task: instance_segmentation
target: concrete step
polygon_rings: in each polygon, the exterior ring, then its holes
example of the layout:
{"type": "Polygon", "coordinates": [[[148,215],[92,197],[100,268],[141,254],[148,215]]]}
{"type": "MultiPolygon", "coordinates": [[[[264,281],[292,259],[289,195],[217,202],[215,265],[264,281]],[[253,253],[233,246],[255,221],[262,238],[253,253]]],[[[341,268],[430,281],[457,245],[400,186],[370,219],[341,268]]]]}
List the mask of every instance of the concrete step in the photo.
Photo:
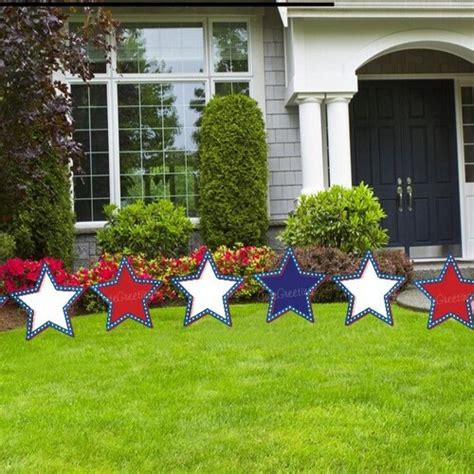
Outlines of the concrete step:
{"type": "Polygon", "coordinates": [[[420,311],[428,311],[430,307],[430,301],[419,289],[412,285],[409,285],[406,289],[397,296],[396,301],[399,305],[406,308],[415,310],[420,311]]]}
{"type": "MultiPolygon", "coordinates": [[[[416,261],[418,262],[414,262],[414,275],[413,279],[417,279],[434,278],[438,277],[444,265],[444,261],[428,262],[416,261]]],[[[469,278],[474,279],[474,262],[470,261],[457,261],[461,273],[464,278],[469,278]]]]}
{"type": "MultiPolygon", "coordinates": [[[[413,284],[409,284],[406,289],[397,296],[396,300],[399,305],[411,309],[421,311],[429,311],[430,307],[430,300],[417,288],[413,284]]],[[[444,261],[430,262],[414,262],[414,273],[413,280],[439,277],[441,271],[444,265],[444,261]]],[[[474,262],[464,262],[456,261],[463,277],[474,279],[474,262]]]]}

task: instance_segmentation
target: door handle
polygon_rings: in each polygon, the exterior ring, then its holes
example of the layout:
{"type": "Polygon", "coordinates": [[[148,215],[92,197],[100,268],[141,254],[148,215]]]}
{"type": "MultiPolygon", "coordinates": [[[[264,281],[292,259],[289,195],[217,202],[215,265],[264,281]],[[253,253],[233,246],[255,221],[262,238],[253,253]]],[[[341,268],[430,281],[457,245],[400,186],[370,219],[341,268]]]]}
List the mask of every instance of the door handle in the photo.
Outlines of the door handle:
{"type": "Polygon", "coordinates": [[[408,197],[408,211],[411,212],[413,211],[413,192],[412,181],[410,177],[408,177],[406,181],[407,183],[406,189],[408,197]]]}
{"type": "Polygon", "coordinates": [[[397,193],[399,204],[398,208],[399,212],[403,212],[403,193],[402,180],[401,178],[397,178],[397,193]]]}

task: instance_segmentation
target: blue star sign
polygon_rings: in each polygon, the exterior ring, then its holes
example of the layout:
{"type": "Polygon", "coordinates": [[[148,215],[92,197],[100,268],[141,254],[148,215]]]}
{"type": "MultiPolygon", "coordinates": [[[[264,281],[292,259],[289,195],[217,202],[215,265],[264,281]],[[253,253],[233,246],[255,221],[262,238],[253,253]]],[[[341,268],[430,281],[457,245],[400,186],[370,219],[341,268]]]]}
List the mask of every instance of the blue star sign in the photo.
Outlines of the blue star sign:
{"type": "Polygon", "coordinates": [[[393,325],[393,322],[389,298],[392,294],[402,286],[406,279],[405,277],[395,275],[385,274],[380,271],[372,252],[368,251],[360,264],[358,269],[355,273],[347,275],[336,275],[333,280],[349,298],[349,303],[346,316],[345,324],[349,325],[370,313],[389,325],[393,325]]]}
{"type": "Polygon", "coordinates": [[[301,270],[295,256],[292,248],[288,248],[278,270],[270,272],[258,273],[253,276],[271,295],[266,322],[270,322],[287,312],[292,311],[313,323],[314,321],[310,298],[311,294],[316,288],[322,284],[325,279],[325,274],[317,272],[305,272],[301,270]]]}
{"type": "Polygon", "coordinates": [[[220,274],[209,251],[206,251],[203,259],[200,264],[196,273],[188,276],[175,277],[171,279],[172,283],[187,297],[187,305],[184,325],[186,326],[200,319],[208,313],[220,321],[230,326],[232,325],[228,302],[228,298],[240,287],[244,280],[240,277],[220,274]]]}

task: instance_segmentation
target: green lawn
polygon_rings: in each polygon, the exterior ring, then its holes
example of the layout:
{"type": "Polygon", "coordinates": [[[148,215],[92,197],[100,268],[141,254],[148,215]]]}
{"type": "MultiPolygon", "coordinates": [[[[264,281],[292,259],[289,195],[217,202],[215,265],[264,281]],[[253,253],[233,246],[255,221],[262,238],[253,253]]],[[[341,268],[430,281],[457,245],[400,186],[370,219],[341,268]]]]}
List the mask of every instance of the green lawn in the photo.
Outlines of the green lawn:
{"type": "Polygon", "coordinates": [[[291,313],[270,324],[265,323],[266,305],[231,305],[234,327],[230,328],[210,317],[188,328],[182,328],[183,306],[153,310],[153,330],[129,320],[107,334],[104,314],[74,318],[75,339],[49,329],[28,343],[24,339],[24,328],[0,334],[1,361],[0,398],[0,471],[46,472],[59,471],[139,471],[266,472],[308,470],[342,472],[474,472],[474,466],[473,331],[452,320],[430,331],[426,329],[427,315],[394,307],[395,324],[393,328],[370,316],[349,327],[344,327],[345,304],[314,305],[316,321],[314,325],[291,313]]]}

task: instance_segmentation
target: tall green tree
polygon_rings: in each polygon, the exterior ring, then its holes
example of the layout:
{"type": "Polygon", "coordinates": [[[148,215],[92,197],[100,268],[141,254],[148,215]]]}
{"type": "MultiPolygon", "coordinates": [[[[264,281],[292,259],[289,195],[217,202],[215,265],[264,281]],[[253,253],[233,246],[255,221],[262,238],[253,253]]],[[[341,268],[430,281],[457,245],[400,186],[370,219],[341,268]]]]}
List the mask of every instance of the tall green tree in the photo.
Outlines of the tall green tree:
{"type": "Polygon", "coordinates": [[[202,119],[201,128],[198,136],[199,150],[200,194],[200,221],[202,240],[213,249],[222,244],[232,246],[238,243],[249,245],[260,245],[266,242],[268,223],[267,198],[268,182],[267,149],[263,116],[255,100],[241,94],[236,94],[222,97],[215,97],[207,104],[202,119]]]}

